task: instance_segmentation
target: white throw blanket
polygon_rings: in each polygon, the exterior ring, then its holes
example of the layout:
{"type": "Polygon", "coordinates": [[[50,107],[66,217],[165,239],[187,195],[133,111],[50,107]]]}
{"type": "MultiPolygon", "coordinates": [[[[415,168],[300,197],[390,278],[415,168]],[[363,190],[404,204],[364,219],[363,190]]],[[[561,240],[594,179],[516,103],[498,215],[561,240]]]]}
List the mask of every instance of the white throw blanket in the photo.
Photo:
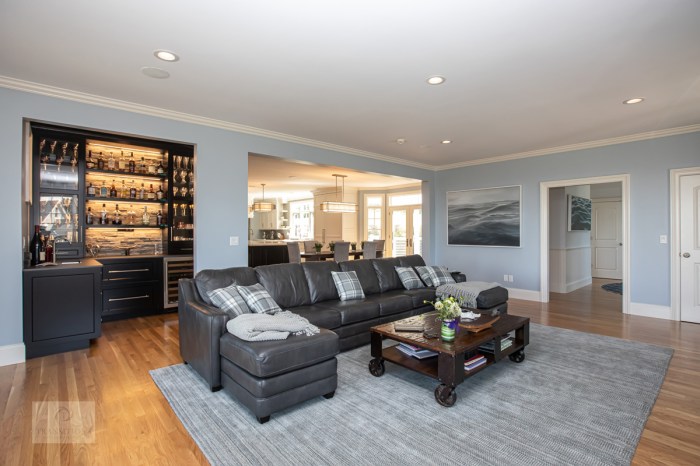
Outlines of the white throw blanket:
{"type": "Polygon", "coordinates": [[[467,282],[463,282],[451,284],[446,284],[438,286],[436,290],[436,294],[439,299],[449,296],[452,296],[458,299],[463,298],[463,307],[476,308],[476,301],[479,294],[483,291],[491,289],[501,285],[499,283],[491,282],[469,281],[467,282]]]}
{"type": "Polygon", "coordinates": [[[228,321],[226,325],[228,332],[246,341],[257,341],[280,340],[286,339],[290,334],[299,335],[304,334],[309,336],[319,333],[319,328],[312,324],[305,318],[289,311],[282,311],[273,315],[269,314],[246,313],[238,316],[228,321]]]}

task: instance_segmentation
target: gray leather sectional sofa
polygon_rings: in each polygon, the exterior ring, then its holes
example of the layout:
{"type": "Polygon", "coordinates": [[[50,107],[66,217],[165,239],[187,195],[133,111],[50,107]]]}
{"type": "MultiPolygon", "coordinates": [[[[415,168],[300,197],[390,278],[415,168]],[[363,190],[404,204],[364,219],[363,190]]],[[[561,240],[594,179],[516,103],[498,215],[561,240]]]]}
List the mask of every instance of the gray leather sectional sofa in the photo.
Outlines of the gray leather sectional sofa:
{"type": "MultiPolygon", "coordinates": [[[[337,334],[340,352],[370,342],[369,329],[373,326],[430,311],[432,307],[423,301],[435,299],[435,289],[431,287],[409,290],[404,288],[395,270],[396,266],[416,266],[425,265],[423,258],[418,255],[393,258],[353,260],[337,263],[332,261],[279,264],[255,267],[237,267],[219,270],[202,270],[192,279],[181,279],[179,283],[179,315],[180,349],[183,359],[200,374],[213,391],[222,386],[222,366],[225,373],[233,354],[240,351],[241,341],[226,331],[226,323],[230,318],[228,314],[212,305],[207,292],[234,284],[244,285],[262,284],[283,310],[288,310],[305,317],[312,323],[337,334]],[[340,301],[330,271],[356,271],[366,297],[360,300],[340,301]]],[[[486,312],[507,312],[507,290],[499,287],[480,293],[476,306],[486,312]]],[[[271,346],[279,347],[293,338],[280,342],[264,342],[271,346]]],[[[223,379],[234,378],[236,374],[228,374],[223,379]]],[[[246,364],[235,364],[240,367],[246,364]]]]}

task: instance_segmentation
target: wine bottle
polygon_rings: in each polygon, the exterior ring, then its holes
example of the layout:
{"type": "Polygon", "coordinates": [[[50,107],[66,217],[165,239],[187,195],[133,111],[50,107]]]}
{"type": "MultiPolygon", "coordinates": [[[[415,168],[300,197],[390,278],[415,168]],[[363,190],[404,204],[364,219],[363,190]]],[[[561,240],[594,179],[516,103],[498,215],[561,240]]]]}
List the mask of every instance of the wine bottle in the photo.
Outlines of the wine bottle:
{"type": "Polygon", "coordinates": [[[54,237],[51,233],[47,238],[46,243],[46,248],[45,246],[46,251],[45,258],[47,262],[54,262],[54,244],[55,242],[54,237]]]}
{"type": "Polygon", "coordinates": [[[46,240],[44,235],[40,235],[40,246],[39,259],[39,263],[44,263],[46,260],[46,244],[45,242],[46,240]]]}
{"type": "Polygon", "coordinates": [[[33,237],[30,243],[31,263],[32,266],[38,265],[40,256],[41,244],[40,226],[35,224],[35,232],[33,237]]]}

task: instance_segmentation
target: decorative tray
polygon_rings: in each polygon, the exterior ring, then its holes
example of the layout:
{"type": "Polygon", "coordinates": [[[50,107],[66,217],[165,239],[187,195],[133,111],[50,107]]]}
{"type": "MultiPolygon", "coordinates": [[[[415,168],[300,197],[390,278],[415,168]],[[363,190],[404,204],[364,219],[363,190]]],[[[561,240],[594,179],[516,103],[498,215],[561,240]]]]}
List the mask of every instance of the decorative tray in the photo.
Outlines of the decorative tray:
{"type": "Polygon", "coordinates": [[[474,320],[468,321],[460,321],[459,326],[463,328],[472,333],[477,333],[483,330],[490,328],[495,322],[499,320],[500,315],[495,316],[482,314],[482,315],[474,320]]]}

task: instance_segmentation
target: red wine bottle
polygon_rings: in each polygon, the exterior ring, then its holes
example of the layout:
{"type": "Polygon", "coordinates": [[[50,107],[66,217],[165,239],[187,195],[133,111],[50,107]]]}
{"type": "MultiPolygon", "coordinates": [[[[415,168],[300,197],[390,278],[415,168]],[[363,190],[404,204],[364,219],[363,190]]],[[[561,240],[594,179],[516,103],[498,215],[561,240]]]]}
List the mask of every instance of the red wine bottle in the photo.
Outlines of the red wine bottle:
{"type": "Polygon", "coordinates": [[[33,237],[30,243],[31,261],[32,266],[38,265],[40,262],[41,242],[40,226],[36,224],[35,228],[35,232],[33,237]]]}

